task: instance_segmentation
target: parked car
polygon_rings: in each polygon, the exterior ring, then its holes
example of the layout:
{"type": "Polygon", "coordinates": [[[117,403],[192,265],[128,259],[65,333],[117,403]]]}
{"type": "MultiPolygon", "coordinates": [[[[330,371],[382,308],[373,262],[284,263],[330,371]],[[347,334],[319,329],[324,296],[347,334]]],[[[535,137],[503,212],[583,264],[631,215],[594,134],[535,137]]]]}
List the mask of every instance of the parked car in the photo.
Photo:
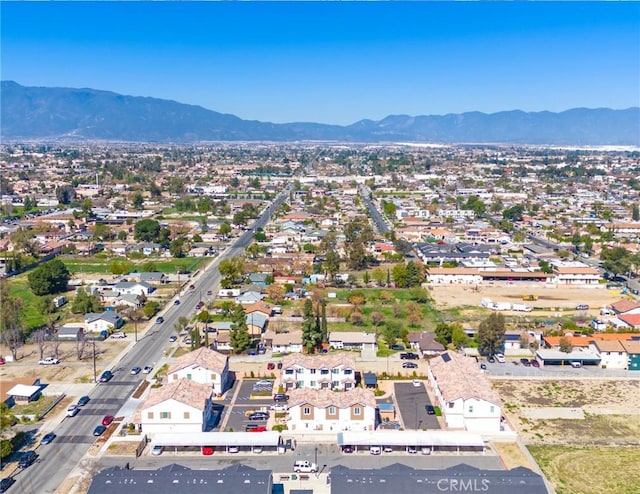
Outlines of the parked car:
{"type": "Polygon", "coordinates": [[[175,342],[177,340],[177,336],[176,335],[172,335],[171,337],[170,335],[169,341],[171,342],[175,342]]]}
{"type": "Polygon", "coordinates": [[[90,400],[89,396],[81,396],[78,401],[77,406],[81,407],[87,404],[90,400]]]}
{"type": "Polygon", "coordinates": [[[76,405],[72,405],[67,408],[66,415],[68,417],[73,417],[79,412],[80,408],[76,405]]]}
{"type": "Polygon", "coordinates": [[[426,406],[426,410],[428,415],[435,415],[435,408],[433,405],[429,404],[427,405],[426,406]]]}
{"type": "Polygon", "coordinates": [[[400,353],[400,358],[403,359],[412,360],[419,359],[420,357],[418,354],[411,352],[400,353]]]}
{"type": "Polygon", "coordinates": [[[151,450],[151,455],[156,456],[158,456],[162,454],[163,450],[163,446],[159,445],[154,445],[151,450]]]}
{"type": "Polygon", "coordinates": [[[270,370],[274,370],[275,368],[275,364],[273,362],[269,362],[267,365],[267,369],[270,370]]]}
{"type": "Polygon", "coordinates": [[[480,369],[485,370],[487,369],[487,367],[485,363],[481,363],[480,365],[480,369]]]}
{"type": "Polygon", "coordinates": [[[138,366],[135,366],[131,369],[130,374],[132,375],[136,375],[141,372],[142,369],[138,366]]]}
{"type": "Polygon", "coordinates": [[[420,387],[422,386],[422,382],[420,380],[414,379],[412,382],[413,386],[416,387],[420,387]]]}
{"type": "Polygon", "coordinates": [[[55,439],[56,435],[55,433],[51,432],[42,437],[41,444],[45,444],[43,445],[49,444],[55,439]]]}
{"type": "Polygon", "coordinates": [[[156,324],[162,324],[164,322],[164,318],[161,316],[156,319],[156,324]]]}
{"type": "Polygon", "coordinates": [[[178,299],[174,300],[174,305],[180,305],[180,301],[181,300],[178,299]]]}
{"type": "Polygon", "coordinates": [[[394,344],[390,346],[391,351],[392,350],[395,350],[400,351],[405,350],[405,347],[402,345],[398,344],[394,344]]]}
{"type": "Polygon", "coordinates": [[[525,358],[521,358],[520,361],[521,364],[525,366],[530,366],[531,364],[529,360],[530,359],[525,358]]]}
{"type": "Polygon", "coordinates": [[[110,337],[114,339],[122,339],[127,337],[127,334],[123,332],[114,332],[110,337]]]}
{"type": "Polygon", "coordinates": [[[276,403],[270,406],[270,410],[275,411],[286,411],[288,410],[288,406],[286,404],[276,403]]]}
{"type": "Polygon", "coordinates": [[[379,446],[370,446],[369,450],[371,455],[380,455],[382,452],[382,448],[379,446]]]}
{"type": "Polygon", "coordinates": [[[268,420],[269,416],[269,412],[254,412],[249,415],[249,420],[268,420]]]}
{"type": "Polygon", "coordinates": [[[145,374],[149,374],[153,370],[153,366],[150,366],[148,365],[144,367],[143,372],[145,374]]]}
{"type": "Polygon", "coordinates": [[[245,431],[248,432],[263,432],[267,430],[266,426],[253,423],[250,423],[245,426],[245,431]]]}
{"type": "Polygon", "coordinates": [[[580,304],[576,306],[576,310],[587,310],[589,309],[589,305],[587,304],[580,304]]]}
{"type": "Polygon", "coordinates": [[[5,477],[0,480],[0,493],[3,493],[7,490],[15,483],[15,479],[12,477],[5,477]]]}
{"type": "Polygon", "coordinates": [[[215,448],[213,447],[203,446],[201,449],[202,456],[203,455],[208,456],[213,455],[215,448]]]}
{"type": "Polygon", "coordinates": [[[39,361],[38,363],[41,365],[55,365],[60,363],[59,359],[52,357],[48,357],[44,359],[39,361]]]}
{"type": "Polygon", "coordinates": [[[107,382],[113,377],[113,373],[111,371],[107,370],[100,375],[99,381],[103,383],[106,382],[107,382]]]}
{"type": "Polygon", "coordinates": [[[495,360],[499,362],[500,363],[504,363],[507,361],[502,353],[496,353],[495,356],[495,360]]]}
{"type": "Polygon", "coordinates": [[[282,362],[278,362],[277,365],[277,369],[281,370],[283,366],[282,362]]]}
{"type": "Polygon", "coordinates": [[[0,357],[0,365],[4,365],[6,362],[4,358],[2,357],[0,357]]]}
{"type": "Polygon", "coordinates": [[[106,427],[102,425],[97,425],[93,432],[93,436],[97,436],[96,437],[100,436],[105,432],[106,428],[106,427]]]}
{"type": "Polygon", "coordinates": [[[532,359],[530,362],[532,367],[539,368],[540,366],[539,362],[535,359],[532,359]]]}
{"type": "Polygon", "coordinates": [[[19,460],[18,465],[21,468],[26,468],[31,465],[35,462],[38,456],[35,451],[28,451],[24,453],[23,453],[19,460]]]}
{"type": "Polygon", "coordinates": [[[346,445],[342,447],[342,452],[345,453],[352,453],[353,451],[353,447],[348,445],[346,445]]]}
{"type": "Polygon", "coordinates": [[[417,364],[413,362],[404,362],[402,365],[403,368],[418,368],[418,364],[417,364]]]}
{"type": "Polygon", "coordinates": [[[495,363],[495,358],[493,356],[489,356],[487,359],[488,362],[491,363],[495,363]]]}
{"type": "Polygon", "coordinates": [[[230,453],[234,453],[234,454],[239,452],[239,447],[237,446],[230,446],[227,448],[227,452],[230,453]]]}
{"type": "Polygon", "coordinates": [[[318,471],[318,467],[316,463],[309,462],[308,460],[299,460],[294,462],[293,471],[297,473],[315,473],[318,471]]]}
{"type": "Polygon", "coordinates": [[[114,416],[110,415],[105,415],[102,420],[102,424],[103,426],[107,426],[111,424],[113,422],[114,418],[114,416]]]}
{"type": "Polygon", "coordinates": [[[276,393],[274,396],[274,401],[278,402],[279,401],[284,401],[284,402],[288,401],[289,397],[287,394],[281,393],[276,393]]]}

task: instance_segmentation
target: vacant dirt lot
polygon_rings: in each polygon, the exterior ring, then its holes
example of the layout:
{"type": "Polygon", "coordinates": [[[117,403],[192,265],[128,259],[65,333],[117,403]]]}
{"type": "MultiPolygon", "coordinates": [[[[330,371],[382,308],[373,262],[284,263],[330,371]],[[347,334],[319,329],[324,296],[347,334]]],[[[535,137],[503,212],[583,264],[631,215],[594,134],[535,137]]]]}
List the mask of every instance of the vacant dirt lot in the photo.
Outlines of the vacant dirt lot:
{"type": "MultiPolygon", "coordinates": [[[[76,383],[91,382],[93,378],[93,345],[87,343],[84,350],[82,360],[79,360],[75,342],[61,342],[58,351],[58,355],[61,363],[56,365],[38,365],[40,354],[38,346],[34,344],[26,344],[18,350],[18,360],[14,362],[8,362],[0,368],[0,379],[7,380],[19,378],[28,378],[39,379],[47,383],[76,383]]],[[[127,345],[126,341],[110,339],[104,342],[96,342],[96,366],[98,373],[107,368],[113,360],[127,345]]],[[[53,355],[54,351],[52,345],[48,344],[44,353],[45,357],[53,355]]],[[[10,355],[9,350],[3,345],[0,349],[3,355],[10,355]]]]}
{"type": "Polygon", "coordinates": [[[602,445],[640,445],[640,380],[622,380],[616,381],[594,380],[579,380],[537,381],[493,381],[494,387],[499,393],[503,401],[505,414],[527,444],[602,445]],[[538,420],[527,419],[521,412],[523,407],[560,407],[581,408],[585,413],[585,420],[548,419],[538,420]]]}
{"type": "MultiPolygon", "coordinates": [[[[445,309],[460,306],[473,306],[480,307],[482,298],[489,298],[496,302],[525,303],[534,309],[530,314],[535,316],[552,312],[567,310],[574,312],[577,304],[586,304],[590,306],[588,313],[592,315],[597,314],[600,307],[619,300],[624,297],[618,290],[607,290],[605,286],[600,286],[592,288],[563,286],[554,288],[548,287],[540,283],[532,283],[507,285],[507,283],[482,285],[476,290],[472,287],[461,285],[439,285],[431,286],[431,293],[438,309],[445,309]],[[531,301],[524,301],[522,297],[526,295],[537,295],[539,300],[531,301]]],[[[507,311],[506,314],[525,314],[521,312],[507,311]]]]}

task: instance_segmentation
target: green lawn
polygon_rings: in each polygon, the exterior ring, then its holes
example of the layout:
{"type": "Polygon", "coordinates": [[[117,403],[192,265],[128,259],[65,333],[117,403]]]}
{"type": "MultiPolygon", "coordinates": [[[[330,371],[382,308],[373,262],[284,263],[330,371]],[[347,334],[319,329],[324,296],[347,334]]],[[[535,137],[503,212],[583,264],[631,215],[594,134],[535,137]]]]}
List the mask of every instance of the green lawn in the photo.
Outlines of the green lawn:
{"type": "Polygon", "coordinates": [[[26,274],[22,274],[10,279],[10,295],[20,297],[23,301],[23,305],[21,313],[25,329],[29,330],[43,326],[47,321],[46,317],[38,311],[36,304],[38,297],[33,294],[29,287],[26,274]]]}
{"type": "MultiPolygon", "coordinates": [[[[202,257],[196,258],[181,258],[177,259],[153,258],[147,258],[130,261],[135,269],[148,263],[152,263],[157,271],[165,273],[177,273],[178,269],[183,273],[188,273],[196,270],[210,262],[212,258],[202,257]]],[[[110,274],[109,265],[112,260],[126,261],[126,258],[116,257],[99,257],[95,256],[91,257],[61,256],[60,258],[70,272],[76,275],[83,273],[100,274],[110,274]]]]}

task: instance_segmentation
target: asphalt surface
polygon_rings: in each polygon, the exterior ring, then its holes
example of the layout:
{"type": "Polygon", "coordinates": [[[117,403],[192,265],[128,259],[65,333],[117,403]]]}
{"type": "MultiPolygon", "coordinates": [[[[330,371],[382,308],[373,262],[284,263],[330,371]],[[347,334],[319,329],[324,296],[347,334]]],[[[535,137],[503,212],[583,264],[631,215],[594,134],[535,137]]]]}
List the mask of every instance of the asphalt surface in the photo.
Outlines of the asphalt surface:
{"type": "Polygon", "coordinates": [[[359,187],[361,198],[364,204],[365,204],[374,223],[379,232],[382,234],[388,233],[391,229],[389,225],[384,218],[370,198],[370,191],[365,185],[361,184],[359,187]]]}
{"type": "MultiPolygon", "coordinates": [[[[246,231],[224,252],[194,279],[189,282],[196,287],[181,296],[181,304],[176,306],[170,301],[165,309],[157,315],[165,318],[162,324],[155,324],[155,317],[144,332],[139,330],[139,334],[144,334],[111,369],[115,373],[111,382],[98,384],[89,394],[91,400],[75,417],[65,418],[55,431],[58,437],[49,445],[41,445],[36,450],[39,456],[38,461],[26,469],[14,472],[16,482],[9,491],[30,494],[53,493],[87,452],[95,438],[92,434],[95,427],[100,424],[103,416],[107,414],[115,415],[146,376],[146,374],[130,375],[129,370],[135,366],[153,365],[160,360],[169,344],[169,336],[174,333],[174,325],[181,316],[191,318],[195,312],[195,305],[199,299],[196,295],[211,290],[217,293],[221,277],[217,268],[221,260],[242,255],[244,248],[251,243],[254,230],[265,225],[279,204],[289,198],[290,184],[263,212],[250,229],[246,231]]],[[[96,346],[109,344],[107,339],[105,342],[97,342],[96,346]]],[[[101,374],[104,368],[97,368],[97,376],[101,374]]],[[[11,472],[3,472],[2,476],[7,476],[11,472]]]]}
{"type": "Polygon", "coordinates": [[[439,430],[440,426],[435,415],[428,415],[426,407],[431,404],[428,394],[425,387],[425,383],[421,382],[420,387],[415,387],[411,381],[404,383],[394,383],[394,392],[399,411],[406,430],[414,429],[415,430],[439,430]]]}

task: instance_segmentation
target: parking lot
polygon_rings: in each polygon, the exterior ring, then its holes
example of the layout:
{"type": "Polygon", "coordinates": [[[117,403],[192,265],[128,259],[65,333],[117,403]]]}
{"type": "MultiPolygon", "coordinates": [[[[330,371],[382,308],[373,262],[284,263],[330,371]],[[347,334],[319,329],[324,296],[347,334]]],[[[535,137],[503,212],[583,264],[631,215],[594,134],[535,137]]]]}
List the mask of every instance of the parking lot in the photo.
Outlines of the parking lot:
{"type": "Polygon", "coordinates": [[[398,411],[402,419],[405,429],[412,429],[416,430],[429,429],[440,429],[440,425],[436,416],[427,414],[427,405],[433,405],[430,400],[429,396],[425,387],[426,383],[422,381],[419,387],[414,386],[412,382],[394,383],[394,391],[399,410],[398,411]]]}
{"type": "Polygon", "coordinates": [[[251,399],[253,391],[258,379],[250,379],[237,382],[234,387],[228,394],[230,396],[235,396],[235,400],[230,400],[225,404],[225,408],[223,412],[223,419],[218,426],[224,424],[224,431],[245,431],[247,424],[254,423],[261,425],[266,425],[268,421],[260,420],[249,420],[246,412],[260,410],[264,408],[268,411],[270,406],[274,404],[272,386],[258,386],[254,389],[269,392],[269,395],[262,398],[251,399]],[[241,386],[236,390],[235,386],[241,386]]]}

